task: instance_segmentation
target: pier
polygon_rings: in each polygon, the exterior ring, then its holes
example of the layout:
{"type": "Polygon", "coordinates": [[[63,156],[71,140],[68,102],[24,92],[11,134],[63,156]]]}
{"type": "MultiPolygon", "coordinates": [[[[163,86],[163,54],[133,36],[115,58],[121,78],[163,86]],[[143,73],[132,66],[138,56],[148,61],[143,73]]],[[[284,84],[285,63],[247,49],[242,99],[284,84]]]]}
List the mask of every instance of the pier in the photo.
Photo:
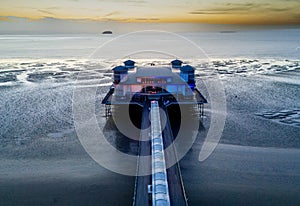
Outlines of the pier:
{"type": "Polygon", "coordinates": [[[139,155],[142,156],[152,154],[148,162],[141,158],[138,159],[137,168],[137,173],[133,201],[133,205],[137,206],[142,205],[159,205],[166,206],[173,205],[171,206],[187,205],[187,200],[181,175],[179,163],[178,162],[170,168],[166,168],[166,162],[172,159],[177,158],[176,153],[176,148],[174,148],[172,144],[173,138],[172,132],[168,116],[167,115],[165,128],[162,131],[161,124],[161,119],[160,108],[166,113],[166,107],[159,101],[152,100],[145,103],[143,111],[142,124],[142,128],[148,128],[148,130],[142,130],[140,137],[139,155]],[[167,145],[171,145],[171,152],[165,153],[164,150],[167,145]],[[146,171],[152,175],[141,176],[146,171]],[[149,112],[151,117],[149,122],[149,112]],[[150,134],[150,140],[148,139],[150,134]]]}
{"type": "MultiPolygon", "coordinates": [[[[112,115],[111,107],[116,106],[122,108],[122,105],[130,105],[135,111],[135,106],[142,108],[141,121],[141,131],[139,141],[136,175],[133,203],[134,206],[148,206],[152,205],[169,206],[181,206],[188,205],[176,150],[173,144],[174,138],[168,112],[168,108],[175,107],[179,105],[190,105],[199,111],[201,117],[204,111],[203,106],[208,102],[196,87],[195,76],[195,68],[189,65],[182,66],[183,61],[177,60],[172,61],[170,67],[158,67],[154,66],[146,67],[135,67],[135,62],[131,60],[124,61],[124,66],[117,66],[112,69],[114,74],[113,83],[108,92],[101,102],[105,105],[105,116],[108,117],[112,115]],[[170,167],[170,162],[177,162],[170,167]]],[[[170,111],[177,113],[177,109],[170,111]]],[[[132,121],[125,118],[124,121],[132,121]]]]}

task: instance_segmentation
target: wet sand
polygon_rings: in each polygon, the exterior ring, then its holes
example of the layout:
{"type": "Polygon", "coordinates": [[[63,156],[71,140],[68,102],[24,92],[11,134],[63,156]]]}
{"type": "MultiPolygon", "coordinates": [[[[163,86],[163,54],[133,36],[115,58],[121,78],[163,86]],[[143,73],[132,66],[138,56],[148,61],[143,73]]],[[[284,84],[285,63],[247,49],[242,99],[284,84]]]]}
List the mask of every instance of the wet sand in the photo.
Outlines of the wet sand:
{"type": "Polygon", "coordinates": [[[299,205],[300,201],[299,192],[300,175],[299,177],[300,165],[300,149],[284,149],[255,147],[228,145],[220,144],[212,155],[204,162],[198,162],[197,158],[199,154],[197,146],[181,161],[181,168],[186,191],[190,205],[283,205],[299,205]]]}
{"type": "MultiPolygon", "coordinates": [[[[198,162],[198,156],[202,143],[209,126],[210,117],[208,104],[202,128],[192,149],[181,161],[183,179],[190,205],[300,205],[300,200],[298,194],[300,187],[300,158],[299,117],[286,111],[296,112],[300,107],[299,102],[299,73],[291,71],[272,75],[238,76],[233,75],[223,78],[226,92],[228,113],[221,143],[212,155],[204,162],[198,162]],[[278,121],[267,117],[275,116],[279,113],[284,116],[294,115],[291,121],[278,121]]],[[[117,174],[107,170],[97,164],[87,155],[80,144],[72,127],[72,122],[67,121],[71,113],[72,86],[51,86],[43,84],[30,87],[23,91],[21,87],[8,87],[2,88],[2,102],[10,106],[1,112],[7,116],[1,129],[0,188],[0,200],[2,205],[131,205],[134,188],[134,178],[117,174]],[[30,102],[41,102],[30,106],[30,102]],[[54,108],[48,106],[55,104],[54,108]],[[14,133],[9,132],[14,128],[14,133]]],[[[107,85],[100,88],[100,97],[106,93],[107,85]]],[[[100,124],[105,124],[106,119],[99,114],[100,124]]]]}
{"type": "Polygon", "coordinates": [[[262,75],[250,77],[231,77],[223,79],[227,100],[227,117],[225,127],[221,139],[221,143],[210,157],[202,163],[197,160],[202,146],[202,137],[207,131],[209,121],[209,116],[203,119],[204,129],[200,134],[192,149],[180,162],[186,190],[190,205],[300,205],[299,193],[300,189],[300,141],[299,137],[300,129],[298,123],[300,119],[297,113],[300,106],[298,91],[300,80],[299,72],[287,72],[273,75],[262,75]],[[279,121],[288,119],[290,121],[279,121]]]}
{"type": "Polygon", "coordinates": [[[1,205],[132,205],[134,178],[122,176],[111,172],[101,167],[84,154],[76,159],[50,160],[1,160],[0,197],[1,205]]]}

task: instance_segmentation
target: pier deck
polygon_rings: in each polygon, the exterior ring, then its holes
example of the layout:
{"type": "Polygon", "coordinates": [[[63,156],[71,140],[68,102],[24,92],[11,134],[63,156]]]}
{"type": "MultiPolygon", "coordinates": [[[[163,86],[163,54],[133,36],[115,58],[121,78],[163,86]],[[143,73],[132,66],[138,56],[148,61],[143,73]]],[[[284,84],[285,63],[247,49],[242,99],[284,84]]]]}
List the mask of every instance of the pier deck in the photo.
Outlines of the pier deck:
{"type": "Polygon", "coordinates": [[[140,136],[139,155],[143,156],[152,154],[152,158],[145,159],[141,158],[138,159],[137,170],[137,174],[135,186],[134,199],[133,205],[139,206],[140,205],[172,205],[177,206],[187,205],[187,201],[181,176],[180,167],[178,163],[167,169],[166,168],[166,162],[172,159],[176,158],[176,150],[171,144],[171,152],[165,153],[164,149],[166,145],[170,145],[173,140],[172,132],[169,120],[167,115],[167,122],[166,126],[162,131],[160,122],[161,116],[159,112],[159,105],[166,111],[165,106],[159,101],[146,101],[143,108],[142,123],[142,127],[143,129],[140,136]],[[153,175],[140,176],[146,172],[153,175]],[[151,122],[149,119],[149,114],[151,111],[151,122]],[[151,133],[151,141],[148,139],[151,133]],[[151,185],[151,191],[149,191],[149,185],[151,185]],[[150,106],[151,110],[148,110],[150,106]]]}
{"type": "MultiPolygon", "coordinates": [[[[152,205],[150,204],[151,202],[150,197],[148,193],[148,185],[151,185],[151,175],[142,176],[141,174],[145,174],[146,173],[151,174],[151,163],[143,160],[145,159],[139,158],[137,164],[137,173],[135,185],[134,200],[133,205],[137,206],[141,205],[145,206],[152,205]]],[[[149,116],[150,112],[148,108],[150,107],[150,102],[146,102],[143,107],[142,120],[141,127],[142,131],[140,135],[139,150],[139,156],[146,156],[151,154],[151,142],[149,141],[150,127],[150,123],[149,116]]]]}

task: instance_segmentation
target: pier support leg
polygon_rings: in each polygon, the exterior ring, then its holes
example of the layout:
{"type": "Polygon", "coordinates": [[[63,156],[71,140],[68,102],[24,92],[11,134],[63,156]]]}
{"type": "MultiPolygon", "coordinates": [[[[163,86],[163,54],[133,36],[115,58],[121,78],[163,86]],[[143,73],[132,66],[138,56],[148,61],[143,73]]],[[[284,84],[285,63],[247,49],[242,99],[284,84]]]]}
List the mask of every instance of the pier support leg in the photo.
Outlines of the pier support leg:
{"type": "Polygon", "coordinates": [[[105,117],[107,118],[111,116],[112,115],[111,110],[111,105],[105,105],[105,117]]]}
{"type": "Polygon", "coordinates": [[[204,104],[197,104],[196,108],[197,106],[197,109],[198,113],[199,111],[199,116],[202,117],[203,117],[204,113],[204,104]]]}

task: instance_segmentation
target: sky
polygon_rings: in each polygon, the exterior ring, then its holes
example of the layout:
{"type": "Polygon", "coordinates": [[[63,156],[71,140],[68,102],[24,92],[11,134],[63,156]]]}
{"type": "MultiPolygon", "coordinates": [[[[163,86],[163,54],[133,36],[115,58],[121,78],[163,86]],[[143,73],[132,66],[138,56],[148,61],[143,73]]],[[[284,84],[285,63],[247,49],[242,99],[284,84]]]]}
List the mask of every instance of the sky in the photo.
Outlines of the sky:
{"type": "MultiPolygon", "coordinates": [[[[115,0],[12,0],[0,0],[0,22],[7,22],[13,23],[25,19],[21,25],[32,24],[32,22],[53,20],[85,22],[95,22],[110,23],[114,22],[123,23],[176,23],[202,24],[235,25],[300,25],[300,0],[226,0],[159,0],[131,0],[127,1],[115,0]]],[[[7,23],[3,26],[10,26],[7,23]]]]}

